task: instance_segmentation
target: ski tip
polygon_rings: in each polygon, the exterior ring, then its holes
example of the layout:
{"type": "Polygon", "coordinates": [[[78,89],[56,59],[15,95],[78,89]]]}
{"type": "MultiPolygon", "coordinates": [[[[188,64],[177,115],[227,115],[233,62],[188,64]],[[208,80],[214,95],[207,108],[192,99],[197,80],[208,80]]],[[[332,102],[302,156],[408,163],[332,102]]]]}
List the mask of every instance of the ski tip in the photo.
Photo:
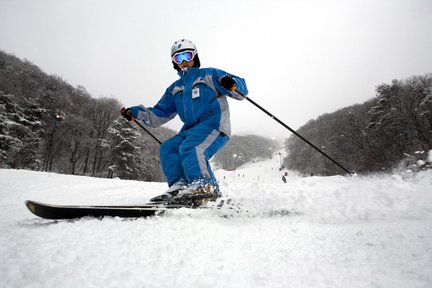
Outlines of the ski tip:
{"type": "Polygon", "coordinates": [[[36,203],[30,200],[27,200],[26,199],[25,204],[30,211],[35,214],[36,212],[36,203]]]}

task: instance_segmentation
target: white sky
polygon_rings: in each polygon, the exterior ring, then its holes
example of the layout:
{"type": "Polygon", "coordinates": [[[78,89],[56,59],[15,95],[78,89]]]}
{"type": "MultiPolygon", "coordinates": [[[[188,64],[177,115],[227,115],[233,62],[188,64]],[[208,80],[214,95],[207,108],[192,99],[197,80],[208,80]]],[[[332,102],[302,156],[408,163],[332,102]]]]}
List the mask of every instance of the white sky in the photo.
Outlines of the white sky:
{"type": "MultiPolygon", "coordinates": [[[[56,74],[71,84],[84,86],[94,97],[113,96],[126,106],[138,105],[153,106],[171,83],[178,78],[170,59],[170,48],[173,42],[180,38],[190,39],[197,45],[202,67],[216,67],[246,79],[250,93],[249,97],[268,110],[295,130],[311,119],[347,106],[366,101],[375,96],[375,87],[381,83],[388,83],[392,80],[432,72],[432,0],[426,0],[221,0],[217,1],[197,0],[176,1],[172,0],[139,1],[121,0],[0,0],[0,49],[31,61],[49,74],[56,74]]],[[[287,138],[290,133],[247,101],[240,102],[230,100],[233,134],[252,134],[287,138]]],[[[174,120],[166,126],[178,130],[181,126],[180,120],[174,120]]]]}

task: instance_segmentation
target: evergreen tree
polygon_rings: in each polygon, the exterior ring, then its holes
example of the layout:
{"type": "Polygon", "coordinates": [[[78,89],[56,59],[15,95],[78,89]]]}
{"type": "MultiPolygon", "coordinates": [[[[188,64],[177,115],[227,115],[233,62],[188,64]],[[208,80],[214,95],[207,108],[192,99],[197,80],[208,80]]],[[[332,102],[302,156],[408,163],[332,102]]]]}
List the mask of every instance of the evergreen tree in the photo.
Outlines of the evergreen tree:
{"type": "Polygon", "coordinates": [[[40,132],[41,124],[35,116],[37,109],[29,109],[25,111],[17,104],[14,95],[6,95],[0,90],[0,167],[21,169],[25,168],[40,169],[41,163],[38,157],[39,144],[41,140],[38,134],[40,132]]]}
{"type": "Polygon", "coordinates": [[[124,119],[123,118],[119,118],[114,121],[112,126],[108,130],[109,145],[111,148],[111,158],[112,164],[109,169],[116,175],[122,179],[139,179],[141,175],[140,170],[140,158],[138,140],[140,136],[139,132],[124,119]]]}

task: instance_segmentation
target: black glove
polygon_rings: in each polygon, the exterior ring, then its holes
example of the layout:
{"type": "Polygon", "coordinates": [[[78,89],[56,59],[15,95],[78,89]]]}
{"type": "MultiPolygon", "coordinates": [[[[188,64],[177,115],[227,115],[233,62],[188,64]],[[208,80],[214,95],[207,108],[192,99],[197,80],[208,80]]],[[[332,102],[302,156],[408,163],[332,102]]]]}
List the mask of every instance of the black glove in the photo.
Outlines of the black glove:
{"type": "Polygon", "coordinates": [[[120,111],[121,115],[129,121],[133,121],[135,119],[132,114],[131,112],[131,108],[127,108],[127,109],[123,107],[120,111]]]}
{"type": "Polygon", "coordinates": [[[219,81],[220,85],[226,89],[231,91],[236,84],[236,83],[234,79],[228,76],[224,76],[219,79],[219,81]]]}

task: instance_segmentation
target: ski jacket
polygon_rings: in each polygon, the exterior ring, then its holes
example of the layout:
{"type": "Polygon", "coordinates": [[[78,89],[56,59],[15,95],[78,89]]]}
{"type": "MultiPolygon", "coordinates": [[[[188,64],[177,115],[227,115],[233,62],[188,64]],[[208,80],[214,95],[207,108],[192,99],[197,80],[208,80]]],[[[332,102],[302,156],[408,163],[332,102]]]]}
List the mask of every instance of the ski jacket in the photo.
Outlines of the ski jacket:
{"type": "Polygon", "coordinates": [[[147,108],[141,105],[136,118],[141,121],[146,125],[152,127],[158,127],[172,119],[178,114],[184,124],[180,132],[187,130],[199,124],[205,125],[213,128],[229,136],[231,135],[230,115],[227,96],[239,100],[243,100],[246,96],[248,92],[244,79],[238,77],[227,73],[221,70],[213,68],[196,68],[192,67],[185,71],[178,71],[180,78],[168,87],[164,94],[155,106],[151,108],[147,108]],[[226,89],[219,84],[219,78],[223,76],[230,76],[236,83],[237,91],[231,91],[226,89]]]}

